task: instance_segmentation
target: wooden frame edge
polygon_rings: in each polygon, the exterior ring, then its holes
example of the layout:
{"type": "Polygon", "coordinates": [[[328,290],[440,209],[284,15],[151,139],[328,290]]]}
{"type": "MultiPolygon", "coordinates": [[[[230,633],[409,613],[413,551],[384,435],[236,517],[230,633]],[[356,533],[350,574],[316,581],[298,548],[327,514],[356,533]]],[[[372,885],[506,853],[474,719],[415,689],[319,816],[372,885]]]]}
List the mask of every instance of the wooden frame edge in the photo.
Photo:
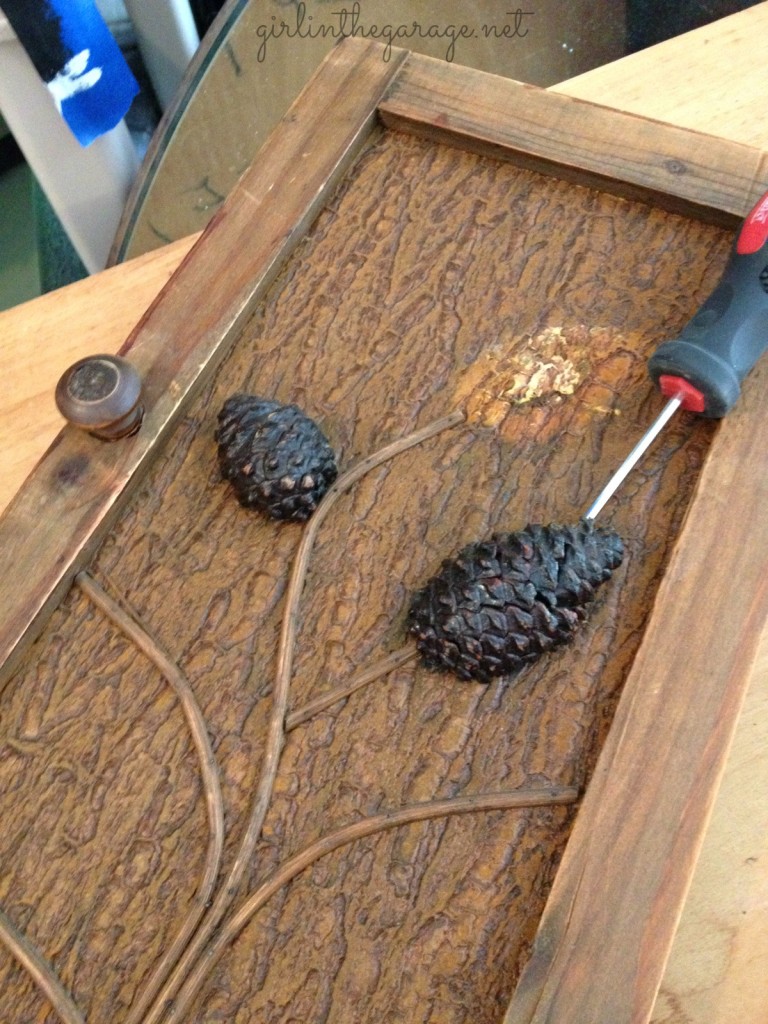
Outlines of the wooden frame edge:
{"type": "Polygon", "coordinates": [[[88,560],[143,477],[156,443],[165,437],[230,348],[227,343],[267,289],[317,213],[376,128],[378,103],[407,55],[402,49],[383,62],[380,45],[356,41],[333,48],[235,189],[119,351],[130,358],[143,377],[145,420],[137,436],[109,444],[66,426],[0,518],[0,580],[21,580],[21,586],[0,588],[0,692],[79,571],[88,560]],[[48,528],[31,529],[42,515],[48,528]],[[183,319],[188,327],[183,338],[177,332],[183,319]]]}
{"type": "Polygon", "coordinates": [[[536,936],[533,950],[503,1024],[639,1024],[649,1020],[724,768],[768,611],[768,524],[763,513],[768,495],[768,456],[763,445],[768,419],[761,396],[768,384],[768,367],[759,367],[746,384],[741,403],[720,426],[707,459],[608,734],[561,863],[536,936]]]}
{"type": "Polygon", "coordinates": [[[413,53],[379,108],[382,122],[390,127],[514,162],[520,166],[633,199],[647,200],[662,208],[728,227],[734,226],[762,193],[768,180],[768,155],[760,149],[571,97],[413,53]]]}

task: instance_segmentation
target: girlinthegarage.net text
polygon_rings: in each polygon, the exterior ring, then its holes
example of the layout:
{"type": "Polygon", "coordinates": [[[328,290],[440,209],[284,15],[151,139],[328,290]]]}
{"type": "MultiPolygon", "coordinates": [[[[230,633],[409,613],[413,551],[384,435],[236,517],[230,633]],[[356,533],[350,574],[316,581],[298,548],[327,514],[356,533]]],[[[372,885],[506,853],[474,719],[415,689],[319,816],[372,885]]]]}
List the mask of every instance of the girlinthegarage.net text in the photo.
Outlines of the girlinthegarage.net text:
{"type": "Polygon", "coordinates": [[[505,12],[505,20],[496,24],[422,24],[418,22],[377,24],[364,22],[361,5],[358,1],[349,6],[326,12],[322,21],[307,13],[306,3],[299,3],[293,8],[290,18],[273,16],[270,23],[257,26],[256,34],[260,42],[257,52],[257,60],[261,63],[267,59],[270,41],[282,39],[308,40],[323,39],[334,41],[351,36],[383,43],[382,59],[387,62],[391,57],[393,46],[412,44],[419,41],[434,40],[445,43],[444,60],[451,62],[455,59],[460,41],[480,38],[499,41],[524,38],[528,33],[533,12],[520,9],[505,12]]]}

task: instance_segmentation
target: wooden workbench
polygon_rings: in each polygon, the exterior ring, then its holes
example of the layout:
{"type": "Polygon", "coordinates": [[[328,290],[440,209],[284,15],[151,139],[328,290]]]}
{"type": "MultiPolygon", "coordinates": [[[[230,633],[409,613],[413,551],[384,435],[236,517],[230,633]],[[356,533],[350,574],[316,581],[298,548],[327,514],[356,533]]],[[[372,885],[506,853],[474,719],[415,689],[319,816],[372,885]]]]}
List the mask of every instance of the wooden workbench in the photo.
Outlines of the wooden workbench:
{"type": "MultiPolygon", "coordinates": [[[[768,781],[768,764],[763,753],[768,735],[768,632],[758,659],[734,747],[654,1017],[657,1024],[728,1024],[765,1022],[764,978],[768,961],[768,811],[761,796],[768,781]]],[[[0,365],[5,383],[0,404],[0,508],[4,507],[60,427],[53,403],[53,387],[63,369],[82,354],[116,350],[191,246],[191,237],[0,315],[0,365]]],[[[768,123],[759,73],[768,54],[768,2],[720,22],[558,85],[558,91],[760,147],[768,137],[768,123]]]]}

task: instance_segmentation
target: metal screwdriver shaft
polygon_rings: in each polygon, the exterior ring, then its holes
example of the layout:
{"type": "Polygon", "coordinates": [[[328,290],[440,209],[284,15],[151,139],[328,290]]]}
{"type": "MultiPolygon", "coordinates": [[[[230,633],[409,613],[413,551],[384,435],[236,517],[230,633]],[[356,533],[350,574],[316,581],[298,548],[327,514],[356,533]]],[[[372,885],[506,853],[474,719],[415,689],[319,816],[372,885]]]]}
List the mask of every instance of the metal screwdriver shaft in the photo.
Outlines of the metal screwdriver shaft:
{"type": "Polygon", "coordinates": [[[738,400],[741,382],[768,346],[768,198],[767,191],[757,202],[741,225],[721,280],[678,337],[662,343],[649,360],[649,374],[669,400],[659,416],[604,487],[584,516],[587,521],[594,520],[678,408],[713,418],[722,418],[738,400]]]}
{"type": "Polygon", "coordinates": [[[584,520],[593,521],[616,491],[667,423],[682,404],[683,399],[679,396],[670,398],[655,421],[632,450],[618,469],[612,476],[584,515],[584,520]]]}

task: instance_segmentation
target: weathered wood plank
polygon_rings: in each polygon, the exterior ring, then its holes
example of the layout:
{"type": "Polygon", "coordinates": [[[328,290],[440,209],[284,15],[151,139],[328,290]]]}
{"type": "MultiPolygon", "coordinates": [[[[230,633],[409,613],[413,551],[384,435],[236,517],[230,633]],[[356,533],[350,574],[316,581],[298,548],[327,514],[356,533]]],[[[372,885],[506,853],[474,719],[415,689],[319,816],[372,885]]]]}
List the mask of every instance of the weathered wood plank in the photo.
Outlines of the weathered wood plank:
{"type": "Polygon", "coordinates": [[[704,468],[678,544],[656,598],[654,610],[550,895],[531,956],[505,1019],[505,1024],[639,1024],[649,1018],[717,789],[768,611],[768,453],[765,444],[768,414],[763,396],[768,382],[768,368],[763,363],[747,382],[740,404],[720,426],[704,468]]]}
{"type": "Polygon", "coordinates": [[[768,183],[768,157],[763,150],[620,111],[467,68],[412,54],[379,110],[384,124],[503,158],[541,172],[552,173],[562,179],[606,189],[629,198],[647,198],[663,208],[730,226],[748,211],[768,183]]]}
{"type": "Polygon", "coordinates": [[[56,383],[65,370],[77,360],[97,352],[116,352],[192,246],[196,238],[190,237],[123,264],[119,269],[111,268],[7,310],[0,311],[0,378],[3,382],[3,401],[0,410],[0,514],[6,508],[61,429],[62,420],[53,400],[56,383]]]}
{"type": "Polygon", "coordinates": [[[163,438],[226,351],[226,341],[250,311],[373,129],[377,104],[398,66],[400,54],[385,64],[376,46],[336,47],[222,209],[122,348],[145,379],[145,423],[137,437],[108,446],[71,428],[64,430],[0,521],[0,633],[0,685],[9,677],[21,652],[109,528],[120,499],[138,482],[163,438]]]}

